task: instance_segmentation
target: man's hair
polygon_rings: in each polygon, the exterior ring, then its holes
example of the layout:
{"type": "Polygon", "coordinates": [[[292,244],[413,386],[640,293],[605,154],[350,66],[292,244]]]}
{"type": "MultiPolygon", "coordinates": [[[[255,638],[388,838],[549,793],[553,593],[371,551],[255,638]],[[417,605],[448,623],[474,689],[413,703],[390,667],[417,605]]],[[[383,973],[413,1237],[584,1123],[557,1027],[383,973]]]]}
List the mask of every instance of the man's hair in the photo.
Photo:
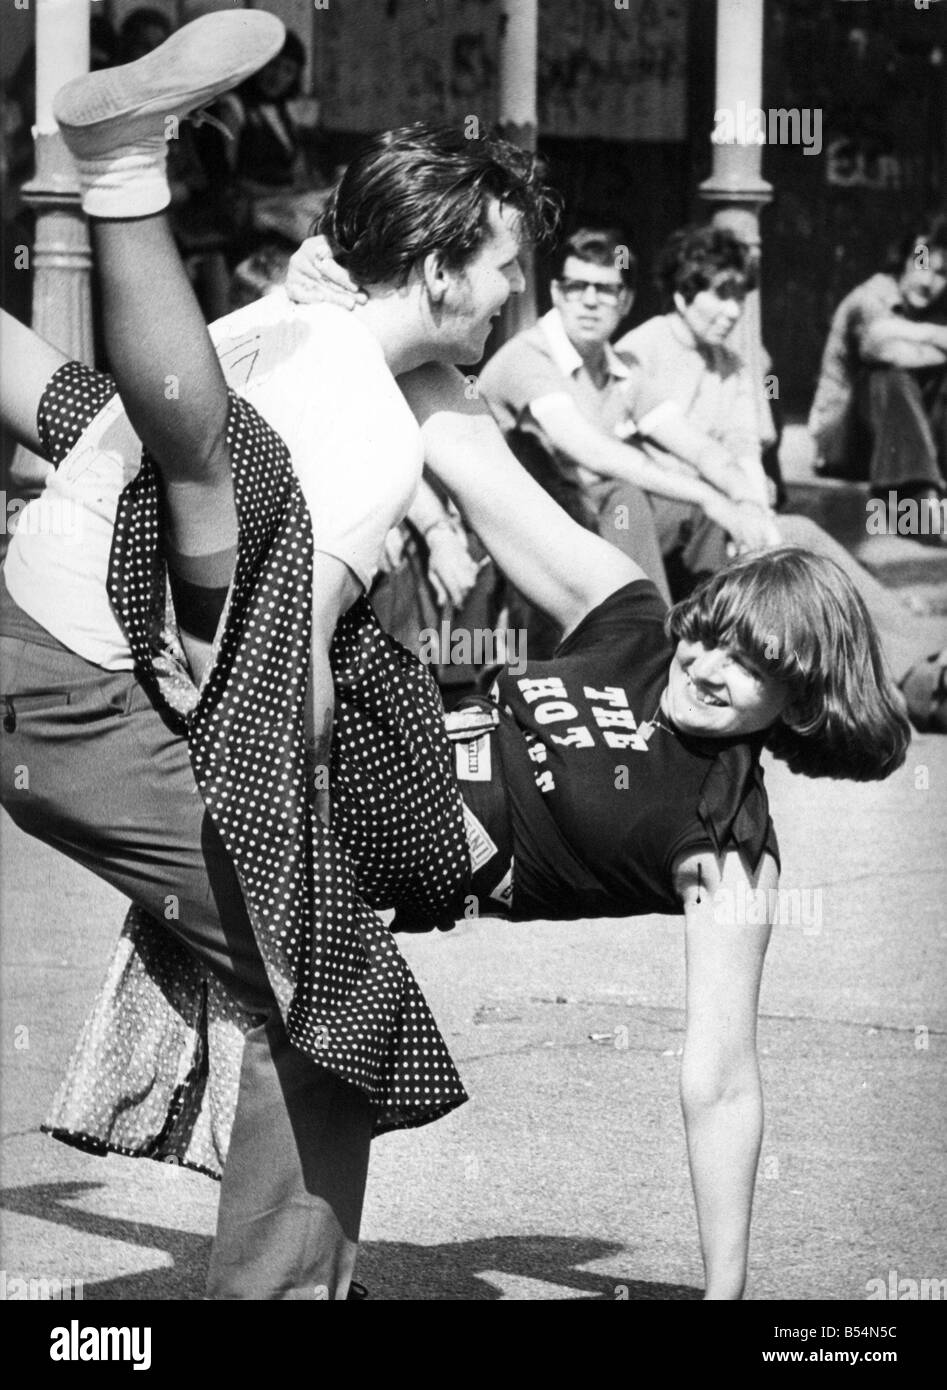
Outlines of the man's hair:
{"type": "Polygon", "coordinates": [[[405,284],[415,264],[431,252],[440,252],[451,269],[460,269],[476,255],[487,236],[489,203],[494,199],[517,212],[523,241],[545,243],[557,226],[561,200],[544,182],[542,168],[535,156],[499,138],[468,139],[456,128],[418,123],[373,136],[350,164],[313,230],[326,235],[338,260],[359,284],[405,284]]]}
{"type": "Polygon", "coordinates": [[[713,226],[701,226],[681,229],[672,233],[659,254],[656,265],[656,279],[668,306],[672,305],[675,294],[680,294],[689,305],[699,292],[710,288],[715,280],[726,273],[738,291],[748,291],[756,286],[756,273],[747,247],[730,230],[713,226]]]}
{"type": "Polygon", "coordinates": [[[666,623],[669,635],[713,647],[722,645],[744,655],[758,671],[786,683],[792,704],[767,734],[766,745],[794,771],[806,775],[866,781],[883,779],[903,764],[911,736],[903,701],[888,672],[873,621],[851,580],[834,562],[799,548],[786,546],[738,559],[707,580],[671,610],[666,623]]]}
{"type": "Polygon", "coordinates": [[[617,228],[591,228],[585,227],[574,232],[560,243],[551,261],[551,271],[553,278],[560,278],[563,274],[565,262],[570,257],[596,265],[618,269],[621,273],[624,287],[633,292],[637,284],[637,260],[621,230],[617,228]]]}
{"type": "Polygon", "coordinates": [[[926,247],[930,251],[937,250],[947,257],[947,214],[939,213],[927,216],[923,222],[914,224],[914,230],[904,235],[888,257],[887,269],[897,277],[902,273],[908,260],[920,246],[926,247]]]}

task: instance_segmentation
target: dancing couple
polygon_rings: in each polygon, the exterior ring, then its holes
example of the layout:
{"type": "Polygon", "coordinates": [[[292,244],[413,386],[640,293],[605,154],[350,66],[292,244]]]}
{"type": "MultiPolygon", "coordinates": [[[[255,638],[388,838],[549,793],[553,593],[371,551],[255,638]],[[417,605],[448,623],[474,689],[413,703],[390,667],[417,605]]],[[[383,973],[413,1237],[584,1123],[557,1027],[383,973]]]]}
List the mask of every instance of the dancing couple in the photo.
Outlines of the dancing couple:
{"type": "Polygon", "coordinates": [[[488,913],[516,918],[685,913],[688,1011],[681,1090],[709,1299],[740,1297],[763,1113],[755,1040],[757,998],[769,926],[716,923],[711,905],[718,888],[775,888],[779,857],[758,759],[765,746],[807,775],[883,778],[902,763],[910,733],[869,616],[848,578],[831,563],[792,548],[742,558],[670,612],[633,561],[574,523],[523,472],[454,364],[479,360],[494,317],[522,284],[520,246],[553,230],[556,203],[528,156],[508,145],[415,126],[370,140],[340,182],[323,225],[340,262],[368,293],[357,310],[294,306],[278,293],[206,329],[168,229],[165,137],[179,119],[264,64],[283,42],[282,24],[262,11],[234,11],[197,19],[140,62],[75,81],[58,94],[55,113],[78,170],[99,268],[112,379],[74,364],[12,320],[3,323],[3,421],[54,468],[9,548],[2,600],[3,802],[18,824],[120,888],[133,902],[126,930],[47,1127],[93,1150],[172,1158],[223,1176],[207,1296],[223,1300],[348,1297],[372,1134],[437,1119],[466,1097],[435,1023],[389,929],[448,927],[472,895],[488,913]],[[425,461],[513,582],[567,632],[556,658],[499,678],[495,700],[474,702],[446,720],[429,673],[380,629],[365,596],[389,529],[406,513],[425,461]],[[489,782],[465,779],[473,742],[490,761],[489,782]],[[81,540],[57,523],[67,504],[84,519],[81,540]]]}

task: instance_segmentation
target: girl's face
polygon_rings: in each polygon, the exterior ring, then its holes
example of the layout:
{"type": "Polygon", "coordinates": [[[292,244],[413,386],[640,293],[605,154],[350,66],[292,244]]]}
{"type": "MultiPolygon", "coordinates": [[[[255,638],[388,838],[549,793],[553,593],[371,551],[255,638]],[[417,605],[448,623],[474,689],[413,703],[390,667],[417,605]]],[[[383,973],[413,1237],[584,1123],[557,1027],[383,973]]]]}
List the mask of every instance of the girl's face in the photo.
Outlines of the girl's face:
{"type": "Polygon", "coordinates": [[[790,703],[790,694],[786,683],[762,672],[745,656],[738,651],[719,646],[706,647],[699,641],[691,641],[681,638],[678,643],[668,674],[668,683],[661,702],[664,712],[682,732],[693,736],[727,738],[747,735],[767,729],[777,721],[790,703]]]}

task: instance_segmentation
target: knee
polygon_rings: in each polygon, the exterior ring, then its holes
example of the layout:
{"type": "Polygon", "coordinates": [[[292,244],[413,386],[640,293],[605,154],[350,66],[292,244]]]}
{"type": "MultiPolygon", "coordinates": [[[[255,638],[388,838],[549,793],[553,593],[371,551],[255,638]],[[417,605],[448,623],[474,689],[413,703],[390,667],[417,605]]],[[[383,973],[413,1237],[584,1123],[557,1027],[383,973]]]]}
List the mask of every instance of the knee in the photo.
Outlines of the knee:
{"type": "Polygon", "coordinates": [[[911,372],[901,367],[881,363],[865,365],[868,397],[870,404],[880,407],[886,407],[896,400],[919,400],[920,396],[918,383],[911,372]]]}

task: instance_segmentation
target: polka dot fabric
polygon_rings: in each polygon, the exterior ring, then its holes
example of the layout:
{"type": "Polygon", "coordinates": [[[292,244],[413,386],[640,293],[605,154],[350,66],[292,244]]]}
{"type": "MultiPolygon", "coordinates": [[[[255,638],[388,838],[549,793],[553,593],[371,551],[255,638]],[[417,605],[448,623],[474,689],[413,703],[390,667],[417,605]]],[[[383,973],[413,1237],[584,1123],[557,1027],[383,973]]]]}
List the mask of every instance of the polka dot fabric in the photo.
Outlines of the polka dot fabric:
{"type": "MultiPolygon", "coordinates": [[[[225,623],[212,670],[199,693],[184,674],[179,649],[168,647],[166,574],[160,546],[160,495],[149,455],[119,504],[109,577],[109,595],[132,646],[141,678],[154,689],[174,723],[187,732],[197,783],[237,870],[259,947],[292,1041],[316,1061],[367,1092],[375,1110],[376,1132],[427,1123],[461,1104],[467,1095],[420,989],[376,909],[395,908],[397,925],[414,931],[452,924],[461,907],[470,872],[461,803],[454,779],[438,692],[423,667],[380,629],[369,603],[361,598],[341,620],[329,655],[337,693],[330,779],[333,830],[327,831],[316,816],[305,772],[305,716],[311,628],[312,538],[309,515],[283,442],[245,401],[232,395],[228,431],[240,535],[238,560],[225,623]]],[[[175,1006],[201,1031],[192,995],[205,985],[174,939],[157,924],[149,935],[147,968],[136,958],[142,925],[132,913],[120,950],[137,968],[114,968],[97,1006],[99,1045],[72,1062],[73,1086],[105,1064],[101,1037],[121,1035],[125,981],[175,971],[175,1006]]],[[[101,1109],[95,1121],[87,1106],[71,1107],[64,1087],[49,1127],[94,1136],[107,1128],[101,1109]]],[[[174,1024],[151,1018],[152,1037],[175,1036],[174,1024]]],[[[153,989],[148,1009],[159,1014],[168,991],[153,989]]],[[[114,1071],[99,1087],[117,1100],[114,1071]]],[[[212,1076],[210,1091],[218,1108],[227,1109],[212,1076]]],[[[181,1034],[182,1056],[194,1044],[181,1034]]]]}
{"type": "Polygon", "coordinates": [[[37,415],[37,429],[46,457],[57,466],[76,444],[85,428],[115,393],[115,382],[106,374],[93,371],[79,363],[70,361],[63,364],[51,378],[42,396],[37,415]]]}
{"type": "Polygon", "coordinates": [[[102,991],[86,1022],[43,1129],[64,1142],[100,1155],[113,1152],[132,1157],[148,1157],[185,1166],[219,1179],[228,1148],[238,1086],[244,1034],[252,1019],[213,977],[204,978],[198,964],[162,924],[134,906],[130,910],[102,991]]]}

